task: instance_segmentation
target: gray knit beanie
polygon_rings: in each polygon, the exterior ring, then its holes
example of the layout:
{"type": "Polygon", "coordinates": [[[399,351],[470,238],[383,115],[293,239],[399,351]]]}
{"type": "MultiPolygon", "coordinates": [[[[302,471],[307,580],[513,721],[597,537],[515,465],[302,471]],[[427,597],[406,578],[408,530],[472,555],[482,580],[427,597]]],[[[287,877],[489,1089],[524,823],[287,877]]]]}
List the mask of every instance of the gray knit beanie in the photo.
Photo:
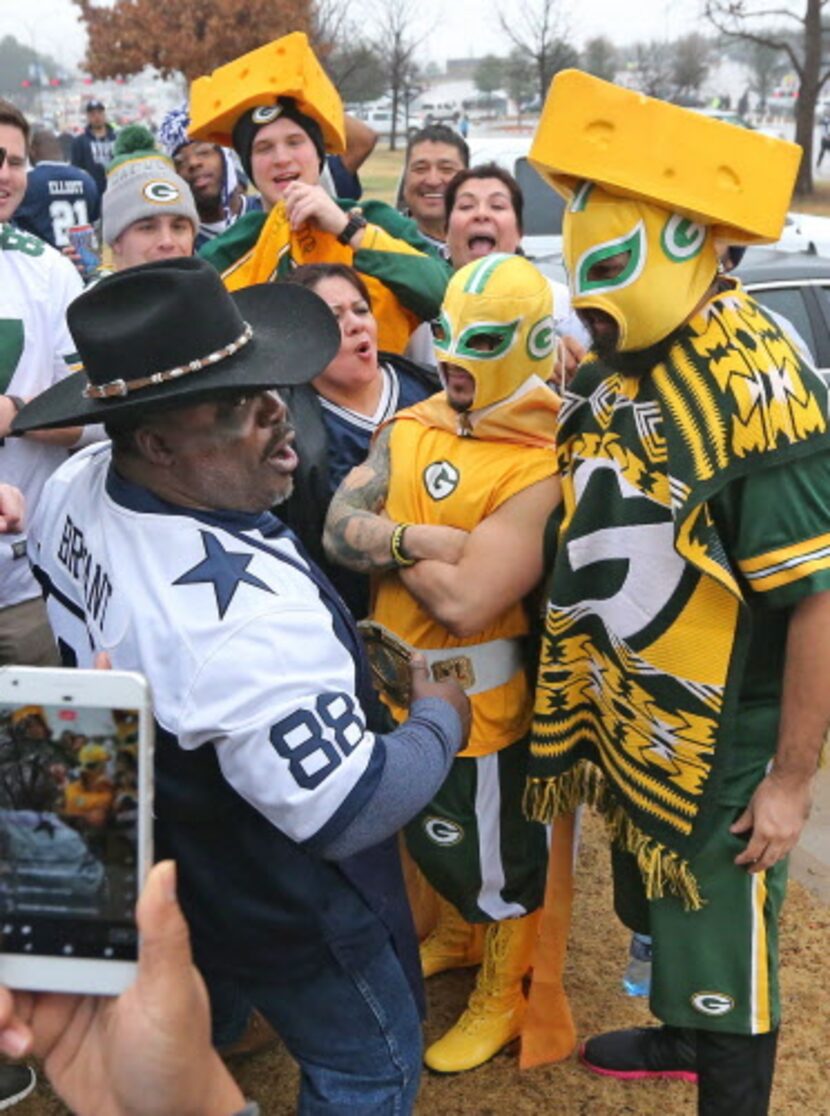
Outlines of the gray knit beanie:
{"type": "Polygon", "coordinates": [[[171,160],[154,148],[152,134],[141,126],[130,126],[120,132],[114,150],[114,157],[107,170],[107,188],[102,199],[102,233],[104,242],[111,246],[128,226],[143,218],[166,214],[186,217],[192,224],[195,238],[199,227],[199,217],[190,187],[175,171],[171,160]]]}

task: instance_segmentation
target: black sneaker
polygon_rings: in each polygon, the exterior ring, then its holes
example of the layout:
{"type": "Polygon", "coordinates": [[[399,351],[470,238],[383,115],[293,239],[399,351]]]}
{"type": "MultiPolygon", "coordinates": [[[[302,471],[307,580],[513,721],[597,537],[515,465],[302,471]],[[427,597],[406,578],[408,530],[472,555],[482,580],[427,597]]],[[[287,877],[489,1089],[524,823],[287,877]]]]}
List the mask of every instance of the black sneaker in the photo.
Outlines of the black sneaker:
{"type": "Polygon", "coordinates": [[[584,1065],[593,1072],[623,1080],[658,1078],[697,1082],[696,1034],[695,1030],[664,1026],[633,1028],[606,1033],[590,1039],[580,1047],[579,1056],[584,1065]]]}
{"type": "Polygon", "coordinates": [[[32,1092],[36,1084],[36,1075],[30,1066],[10,1063],[0,1063],[0,1110],[6,1110],[25,1098],[32,1092]]]}

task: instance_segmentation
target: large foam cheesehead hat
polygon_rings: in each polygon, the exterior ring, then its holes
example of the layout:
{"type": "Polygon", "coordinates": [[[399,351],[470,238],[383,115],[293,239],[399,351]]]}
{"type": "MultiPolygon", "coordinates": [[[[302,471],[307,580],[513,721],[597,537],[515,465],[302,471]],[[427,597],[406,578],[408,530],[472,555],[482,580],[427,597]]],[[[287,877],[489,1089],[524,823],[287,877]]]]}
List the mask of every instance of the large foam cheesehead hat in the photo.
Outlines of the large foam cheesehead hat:
{"type": "Polygon", "coordinates": [[[316,57],[304,32],[294,32],[256,49],[194,81],[190,93],[190,138],[234,147],[248,169],[250,146],[257,130],[284,114],[304,126],[321,153],[343,154],[346,144],[342,99],[316,57]]]}
{"type": "Polygon", "coordinates": [[[611,194],[642,199],[713,228],[715,235],[731,243],[763,243],[778,240],[782,230],[803,151],[798,145],[743,128],[632,91],[573,69],[558,73],[550,87],[528,159],[555,189],[569,199],[585,180],[596,183],[611,194]]]}

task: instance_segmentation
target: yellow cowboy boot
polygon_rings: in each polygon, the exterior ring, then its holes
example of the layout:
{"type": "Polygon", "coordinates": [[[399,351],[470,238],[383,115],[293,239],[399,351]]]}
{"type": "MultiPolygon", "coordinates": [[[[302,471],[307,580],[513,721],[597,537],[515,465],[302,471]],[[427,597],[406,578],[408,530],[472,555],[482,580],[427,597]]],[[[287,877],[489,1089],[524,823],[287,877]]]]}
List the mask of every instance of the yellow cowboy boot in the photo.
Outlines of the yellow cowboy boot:
{"type": "Polygon", "coordinates": [[[479,964],[483,955],[484,926],[471,924],[465,921],[455,907],[438,895],[438,920],[435,927],[420,945],[420,956],[424,979],[446,970],[467,967],[479,964]]]}
{"type": "Polygon", "coordinates": [[[531,962],[537,935],[540,915],[538,911],[522,918],[491,924],[486,930],[484,960],[466,1010],[451,1030],[427,1049],[424,1063],[435,1072],[454,1073],[472,1069],[486,1062],[520,1034],[526,1005],[522,982],[531,962]]]}

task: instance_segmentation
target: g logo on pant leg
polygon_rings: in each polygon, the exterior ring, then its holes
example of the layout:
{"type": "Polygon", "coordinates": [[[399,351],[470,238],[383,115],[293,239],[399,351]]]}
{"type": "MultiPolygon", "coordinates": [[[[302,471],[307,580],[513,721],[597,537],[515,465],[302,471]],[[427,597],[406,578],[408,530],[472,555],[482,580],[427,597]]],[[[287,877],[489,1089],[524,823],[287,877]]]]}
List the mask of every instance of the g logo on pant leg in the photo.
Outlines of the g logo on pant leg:
{"type": "Polygon", "coordinates": [[[429,839],[434,843],[440,846],[447,847],[455,845],[464,838],[464,830],[459,824],[448,819],[433,816],[426,819],[423,824],[424,831],[429,839]]]}
{"type": "Polygon", "coordinates": [[[727,1014],[735,1008],[735,1002],[733,998],[726,994],[715,992],[700,992],[693,995],[690,1000],[692,1007],[698,1012],[711,1017],[718,1017],[727,1014]]]}

